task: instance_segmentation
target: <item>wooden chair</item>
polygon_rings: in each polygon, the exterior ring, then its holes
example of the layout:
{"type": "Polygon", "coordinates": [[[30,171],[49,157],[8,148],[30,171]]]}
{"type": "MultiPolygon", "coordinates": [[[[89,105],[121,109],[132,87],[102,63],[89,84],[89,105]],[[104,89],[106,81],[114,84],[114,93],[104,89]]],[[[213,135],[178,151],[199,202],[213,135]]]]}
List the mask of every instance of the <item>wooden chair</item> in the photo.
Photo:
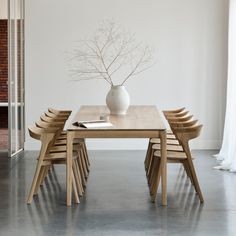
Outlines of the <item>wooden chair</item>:
{"type": "MultiPolygon", "coordinates": [[[[171,128],[173,132],[176,136],[179,142],[182,147],[184,152],[171,151],[167,150],[167,161],[170,163],[180,163],[184,166],[187,173],[190,178],[199,197],[201,203],[205,202],[204,201],[203,197],[197,177],[193,163],[192,158],[191,152],[189,146],[189,141],[199,136],[203,125],[199,125],[195,124],[189,127],[181,127],[173,125],[171,128]]],[[[150,183],[150,193],[153,194],[157,191],[158,186],[159,182],[157,179],[158,173],[161,169],[160,162],[161,154],[160,150],[156,150],[153,155],[154,159],[153,166],[153,170],[155,170],[153,173],[152,179],[150,183]]]]}
{"type": "Polygon", "coordinates": [[[182,108],[171,110],[163,110],[163,114],[165,115],[172,114],[180,113],[184,111],[185,109],[185,107],[182,107],[182,108]]]}
{"type": "MultiPolygon", "coordinates": [[[[72,112],[71,110],[57,110],[53,108],[48,108],[48,112],[45,113],[45,115],[54,119],[57,121],[63,120],[63,118],[68,118],[72,112]]],[[[82,161],[86,167],[86,170],[84,170],[85,178],[89,177],[88,176],[89,169],[90,163],[88,155],[88,150],[87,152],[86,144],[84,139],[77,139],[73,142],[80,142],[80,143],[82,147],[82,156],[85,158],[82,158],[82,161]]],[[[58,141],[54,144],[59,146],[63,145],[66,145],[66,141],[67,137],[66,135],[66,131],[62,131],[60,136],[58,137],[58,141]]],[[[50,122],[50,120],[46,118],[46,122],[50,122]]],[[[45,119],[45,117],[42,118],[45,119]]],[[[85,185],[85,182],[84,183],[85,185]]]]}
{"type": "MultiPolygon", "coordinates": [[[[154,144],[154,142],[152,142],[150,154],[148,161],[148,167],[146,171],[146,174],[149,181],[150,172],[152,171],[153,157],[155,150],[160,150],[160,139],[156,139],[154,144]]],[[[183,152],[183,149],[178,140],[174,134],[175,140],[167,139],[167,151],[176,151],[183,152]]],[[[181,118],[177,118],[174,122],[169,121],[169,123],[170,127],[174,126],[175,127],[189,127],[197,123],[197,120],[193,120],[191,119],[187,121],[178,121],[182,119],[181,118]]]]}
{"type": "MultiPolygon", "coordinates": [[[[86,146],[85,140],[83,139],[77,139],[77,142],[81,142],[83,154],[85,157],[85,158],[87,169],[88,172],[89,170],[90,163],[86,146]]],[[[40,117],[42,121],[50,123],[65,122],[65,119],[64,121],[56,116],[57,117],[51,118],[53,117],[49,117],[44,114],[40,117]]],[[[67,137],[66,136],[66,132],[62,130],[61,133],[61,134],[58,138],[57,143],[56,141],[55,145],[66,145],[67,140],[66,142],[67,137]]]]}
{"type": "Polygon", "coordinates": [[[67,115],[57,115],[48,111],[44,113],[47,117],[54,118],[62,121],[66,121],[67,120],[69,116],[67,115]]]}
{"type": "Polygon", "coordinates": [[[54,114],[56,113],[50,112],[49,110],[44,113],[46,113],[50,115],[59,116],[57,117],[62,117],[63,118],[64,117],[69,118],[70,116],[70,114],[62,113],[54,114]]]}
{"type": "Polygon", "coordinates": [[[166,118],[169,124],[169,122],[183,122],[188,121],[192,119],[193,119],[193,115],[190,115],[182,117],[178,117],[170,116],[172,117],[167,116],[167,118],[166,118]]]}
{"type": "MultiPolygon", "coordinates": [[[[69,117],[72,112],[71,110],[57,110],[52,108],[48,108],[48,112],[59,116],[65,116],[69,117]]],[[[61,133],[66,135],[66,131],[64,131],[61,133]]]]}
{"type": "MultiPolygon", "coordinates": [[[[33,196],[38,193],[38,190],[44,179],[47,174],[48,170],[52,165],[59,164],[66,164],[66,152],[57,152],[51,153],[50,150],[53,145],[55,141],[56,137],[60,131],[58,128],[50,128],[44,129],[36,127],[29,127],[28,129],[31,137],[41,141],[41,148],[37,160],[37,164],[30,191],[28,196],[27,203],[29,204],[32,202],[33,196]]],[[[80,203],[79,198],[78,191],[81,192],[81,181],[78,176],[78,169],[77,165],[78,153],[74,151],[73,156],[73,166],[72,181],[72,185],[76,203],[80,203]]]]}
{"type": "Polygon", "coordinates": [[[63,119],[56,117],[53,118],[45,115],[46,114],[44,114],[40,116],[41,120],[45,121],[46,122],[64,122],[65,125],[65,121],[68,119],[65,120],[63,117],[63,119]]]}
{"type": "MultiPolygon", "coordinates": [[[[153,176],[153,172],[155,172],[154,168],[153,167],[154,152],[157,150],[161,151],[161,147],[160,143],[157,143],[152,145],[152,155],[150,158],[150,164],[149,168],[147,172],[147,177],[149,185],[152,181],[153,176]]],[[[197,124],[198,120],[189,120],[191,121],[177,122],[169,122],[171,128],[178,127],[191,127],[196,124],[197,124]]],[[[182,152],[184,152],[184,150],[182,146],[178,140],[178,145],[168,144],[167,145],[167,151],[182,152]]],[[[189,174],[188,176],[190,177],[189,174]]],[[[184,167],[185,169],[185,166],[184,167]]],[[[188,175],[188,172],[187,173],[188,175]]]]}
{"type": "MultiPolygon", "coordinates": [[[[83,139],[75,139],[73,144],[74,144],[75,147],[78,146],[80,147],[80,151],[79,149],[80,155],[79,165],[81,172],[81,176],[84,188],[86,185],[86,179],[88,178],[89,172],[89,164],[87,152],[85,144],[83,139]]],[[[46,129],[48,128],[55,127],[56,127],[62,131],[64,126],[64,122],[54,122],[52,121],[48,122],[40,120],[36,122],[36,126],[39,127],[46,129]]],[[[66,152],[66,143],[67,141],[65,136],[65,138],[60,135],[59,135],[55,141],[52,150],[55,151],[62,151],[66,152]]]]}
{"type": "MultiPolygon", "coordinates": [[[[68,118],[72,112],[73,111],[67,110],[57,110],[53,108],[48,108],[48,112],[44,113],[46,114],[46,116],[53,118],[59,118],[59,119],[67,117],[68,118]]],[[[86,146],[85,141],[84,139],[80,139],[80,140],[82,143],[84,155],[86,156],[86,160],[89,167],[90,164],[88,156],[88,154],[86,146]]],[[[58,140],[65,140],[63,141],[59,141],[59,144],[65,144],[66,136],[66,131],[62,131],[60,137],[58,137],[58,140]]]]}
{"type": "Polygon", "coordinates": [[[189,113],[189,111],[182,111],[178,113],[165,113],[164,115],[167,120],[168,117],[172,118],[170,117],[184,117],[188,115],[189,113]]]}
{"type": "MultiPolygon", "coordinates": [[[[173,111],[175,112],[171,113],[171,111],[165,111],[165,116],[169,122],[175,122],[188,121],[192,119],[192,116],[187,114],[190,112],[182,110],[185,108],[182,108],[178,109],[173,111]]],[[[152,146],[155,144],[160,144],[160,139],[158,138],[153,138],[149,140],[149,142],[148,146],[144,163],[147,175],[149,174],[150,170],[151,159],[153,155],[154,150],[153,152],[152,146]]],[[[180,145],[178,141],[172,131],[171,132],[167,132],[167,145],[180,145]]]]}
{"type": "Polygon", "coordinates": [[[54,114],[59,115],[66,115],[71,116],[69,115],[73,112],[70,110],[59,110],[52,108],[48,108],[48,111],[54,114]]]}

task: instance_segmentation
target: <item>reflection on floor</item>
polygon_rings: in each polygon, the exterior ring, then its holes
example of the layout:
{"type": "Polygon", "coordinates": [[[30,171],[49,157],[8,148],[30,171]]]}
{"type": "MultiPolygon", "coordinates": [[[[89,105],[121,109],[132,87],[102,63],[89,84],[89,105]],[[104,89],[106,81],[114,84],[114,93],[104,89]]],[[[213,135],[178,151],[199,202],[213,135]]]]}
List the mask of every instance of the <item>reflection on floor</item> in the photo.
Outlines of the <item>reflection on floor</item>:
{"type": "Polygon", "coordinates": [[[8,148],[8,129],[0,128],[0,150],[7,150],[8,148]]]}
{"type": "Polygon", "coordinates": [[[168,164],[168,207],[162,207],[159,192],[157,204],[151,203],[145,177],[143,163],[145,152],[141,151],[94,151],[89,153],[91,161],[91,170],[87,185],[86,192],[79,205],[73,205],[70,209],[65,206],[66,199],[65,168],[61,166],[56,168],[47,179],[44,186],[40,190],[39,195],[35,197],[31,205],[26,205],[26,198],[34,171],[37,152],[24,152],[20,157],[12,159],[0,157],[0,235],[8,236],[17,235],[86,235],[90,236],[97,235],[172,235],[197,235],[201,236],[210,235],[236,235],[236,178],[235,174],[211,169],[217,164],[212,155],[215,151],[195,151],[195,164],[206,203],[201,206],[189,180],[180,166],[176,164],[168,164]]]}

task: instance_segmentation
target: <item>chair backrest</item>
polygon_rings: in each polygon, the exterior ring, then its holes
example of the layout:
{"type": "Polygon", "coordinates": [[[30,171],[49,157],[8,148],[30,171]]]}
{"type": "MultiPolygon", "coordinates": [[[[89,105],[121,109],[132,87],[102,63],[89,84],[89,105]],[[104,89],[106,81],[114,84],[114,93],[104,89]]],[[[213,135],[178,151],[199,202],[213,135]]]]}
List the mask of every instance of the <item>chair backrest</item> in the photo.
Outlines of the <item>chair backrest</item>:
{"type": "Polygon", "coordinates": [[[167,119],[170,118],[180,117],[184,117],[188,115],[189,113],[189,111],[182,111],[184,112],[174,113],[170,113],[164,114],[167,119]]]}
{"type": "Polygon", "coordinates": [[[64,128],[65,124],[65,121],[63,121],[59,119],[59,120],[55,118],[47,117],[46,115],[42,115],[40,118],[42,122],[36,122],[36,125],[43,128],[53,127],[57,127],[58,129],[58,131],[56,135],[55,139],[59,137],[64,128]],[[46,124],[45,124],[43,123],[49,123],[48,127],[46,124]]]}
{"type": "Polygon", "coordinates": [[[168,122],[179,122],[190,121],[193,117],[193,115],[187,115],[189,116],[179,117],[168,117],[166,118],[168,122]]]}
{"type": "Polygon", "coordinates": [[[189,141],[193,139],[198,137],[199,136],[202,129],[203,125],[200,125],[196,124],[188,127],[171,127],[172,130],[179,142],[182,146],[188,157],[191,158],[191,154],[189,146],[189,141]]]}
{"type": "Polygon", "coordinates": [[[59,120],[65,121],[69,118],[68,117],[67,115],[57,115],[48,111],[46,113],[45,111],[45,116],[59,120]]]}
{"type": "Polygon", "coordinates": [[[52,108],[48,108],[48,111],[57,115],[62,114],[66,115],[70,115],[72,111],[70,110],[59,110],[52,108]]]}
{"type": "Polygon", "coordinates": [[[47,116],[44,114],[40,116],[40,119],[45,122],[52,122],[56,120],[53,118],[51,118],[47,116]]]}
{"type": "Polygon", "coordinates": [[[196,124],[197,124],[198,120],[190,120],[188,121],[184,121],[180,122],[172,121],[174,122],[170,121],[168,122],[171,128],[172,127],[190,127],[196,124]]]}
{"type": "Polygon", "coordinates": [[[48,111],[51,116],[52,114],[55,115],[60,118],[67,118],[68,119],[70,115],[68,112],[68,114],[66,113],[61,113],[55,114],[49,111],[48,111]]]}
{"type": "Polygon", "coordinates": [[[57,128],[49,128],[45,129],[33,126],[29,126],[28,129],[30,136],[33,138],[41,141],[41,145],[39,157],[39,160],[42,161],[45,155],[49,152],[50,148],[54,143],[55,141],[55,137],[58,130],[57,128]]]}
{"type": "Polygon", "coordinates": [[[200,132],[203,126],[204,125],[199,124],[199,125],[196,124],[188,127],[171,127],[174,134],[176,135],[177,139],[178,139],[182,142],[188,141],[197,137],[200,135],[200,132]]]}
{"type": "Polygon", "coordinates": [[[32,138],[39,140],[40,140],[43,132],[41,131],[43,130],[36,128],[38,127],[33,126],[29,126],[28,128],[29,134],[32,138]]]}
{"type": "Polygon", "coordinates": [[[42,120],[38,120],[40,121],[35,122],[36,126],[42,128],[52,128],[50,127],[62,128],[62,130],[64,126],[64,122],[46,122],[42,120]]]}
{"type": "Polygon", "coordinates": [[[64,120],[56,118],[49,117],[44,114],[40,116],[40,119],[46,122],[50,122],[48,123],[53,122],[64,122],[64,124],[66,120],[64,120]]]}
{"type": "Polygon", "coordinates": [[[182,108],[171,110],[164,110],[163,113],[165,114],[169,114],[180,113],[184,111],[185,109],[185,107],[182,107],[182,108]]]}
{"type": "Polygon", "coordinates": [[[30,136],[35,139],[40,140],[42,139],[42,136],[50,134],[49,136],[53,135],[51,134],[55,135],[56,131],[57,133],[58,128],[48,128],[46,129],[34,126],[29,126],[28,129],[30,136]]]}

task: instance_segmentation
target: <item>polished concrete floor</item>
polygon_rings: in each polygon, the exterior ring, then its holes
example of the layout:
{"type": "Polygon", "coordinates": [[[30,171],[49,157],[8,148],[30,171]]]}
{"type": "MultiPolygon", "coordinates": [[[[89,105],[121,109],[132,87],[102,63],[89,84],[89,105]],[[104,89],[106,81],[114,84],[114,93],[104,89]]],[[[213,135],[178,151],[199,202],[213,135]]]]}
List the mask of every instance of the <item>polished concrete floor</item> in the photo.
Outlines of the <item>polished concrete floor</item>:
{"type": "Polygon", "coordinates": [[[65,186],[65,168],[61,166],[56,168],[55,174],[50,175],[31,205],[26,205],[26,197],[29,189],[35,166],[37,152],[26,152],[13,159],[9,159],[0,154],[0,235],[8,236],[35,235],[86,235],[90,236],[97,235],[179,235],[198,235],[203,236],[214,235],[236,235],[236,174],[211,169],[217,164],[212,156],[217,151],[195,151],[195,165],[205,199],[204,205],[200,204],[192,186],[181,168],[178,164],[168,164],[168,207],[161,207],[160,194],[156,205],[151,203],[146,182],[143,164],[145,152],[141,151],[93,151],[89,153],[91,161],[91,172],[88,180],[86,192],[79,205],[74,204],[71,208],[65,206],[66,197],[65,186]]]}

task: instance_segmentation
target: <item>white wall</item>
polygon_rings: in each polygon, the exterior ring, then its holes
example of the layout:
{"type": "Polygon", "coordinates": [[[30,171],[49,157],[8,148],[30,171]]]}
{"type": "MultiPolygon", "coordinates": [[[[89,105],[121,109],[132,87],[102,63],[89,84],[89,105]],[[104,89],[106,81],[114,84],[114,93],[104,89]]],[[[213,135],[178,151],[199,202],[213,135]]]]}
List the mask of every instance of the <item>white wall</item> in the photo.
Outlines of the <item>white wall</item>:
{"type": "Polygon", "coordinates": [[[8,7],[7,0],[0,0],[0,19],[8,19],[8,7]]]}
{"type": "MultiPolygon", "coordinates": [[[[59,0],[26,0],[26,125],[31,124],[38,119],[41,113],[49,106],[70,109],[76,112],[81,104],[104,104],[106,94],[110,88],[102,81],[85,81],[78,83],[70,82],[65,60],[65,52],[74,48],[76,40],[84,38],[95,31],[100,21],[104,19],[113,19],[136,33],[138,39],[142,40],[155,47],[158,61],[154,67],[137,78],[129,81],[126,86],[131,98],[131,104],[155,104],[160,110],[185,106],[204,124],[203,133],[194,146],[198,148],[218,148],[221,141],[225,106],[225,94],[227,59],[227,24],[228,4],[226,0],[103,0],[96,1],[92,0],[59,0]]],[[[145,148],[146,141],[138,140],[125,141],[121,140],[93,140],[88,146],[93,149],[100,148],[145,148]]],[[[27,136],[26,141],[26,149],[32,149],[36,148],[35,142],[27,136]]]]}
{"type": "Polygon", "coordinates": [[[20,19],[22,18],[21,7],[23,3],[24,0],[0,0],[0,19],[8,19],[8,3],[10,2],[11,9],[11,13],[10,14],[12,19],[20,19]]]}

